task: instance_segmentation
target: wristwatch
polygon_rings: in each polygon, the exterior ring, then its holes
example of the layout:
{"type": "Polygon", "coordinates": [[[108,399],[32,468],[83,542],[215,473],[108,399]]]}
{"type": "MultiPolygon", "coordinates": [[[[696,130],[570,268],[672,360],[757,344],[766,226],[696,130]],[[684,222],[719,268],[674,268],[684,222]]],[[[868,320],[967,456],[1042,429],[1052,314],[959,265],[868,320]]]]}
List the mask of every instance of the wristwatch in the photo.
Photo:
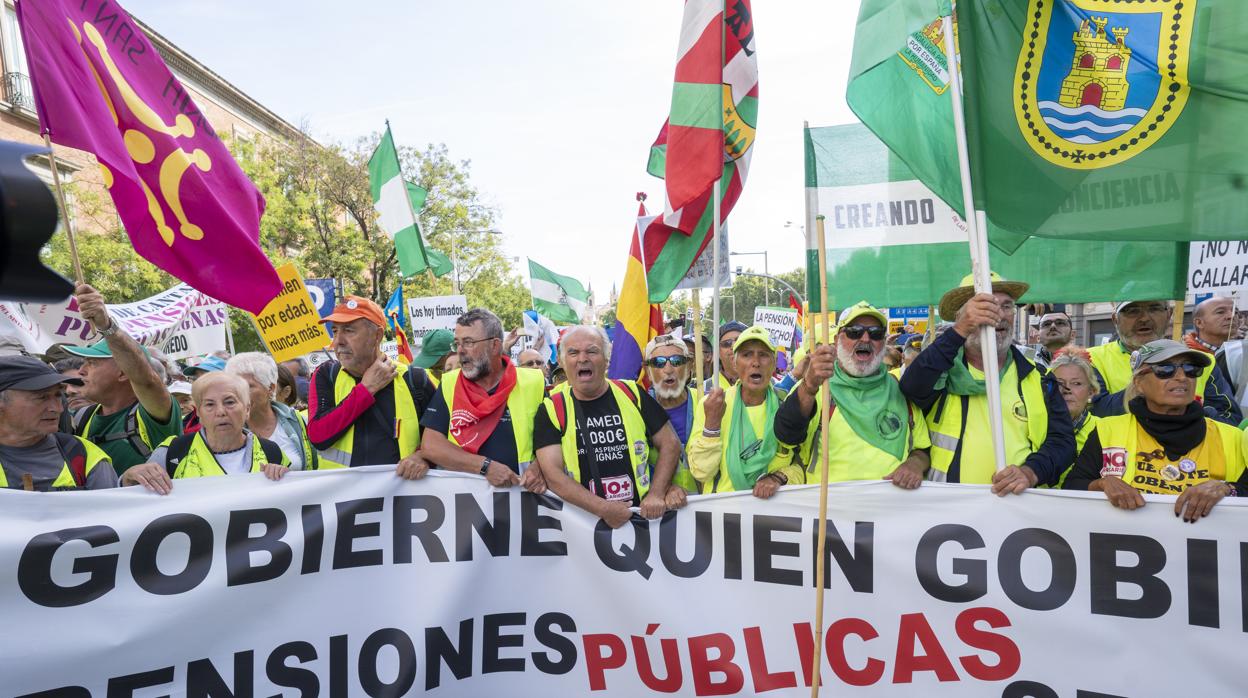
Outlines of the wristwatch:
{"type": "Polygon", "coordinates": [[[119,327],[116,321],[109,316],[109,325],[107,329],[96,327],[97,330],[102,336],[107,338],[116,335],[119,331],[119,327]]]}
{"type": "Polygon", "coordinates": [[[480,476],[484,476],[487,474],[489,467],[493,460],[487,457],[484,460],[479,471],[480,476]]]}

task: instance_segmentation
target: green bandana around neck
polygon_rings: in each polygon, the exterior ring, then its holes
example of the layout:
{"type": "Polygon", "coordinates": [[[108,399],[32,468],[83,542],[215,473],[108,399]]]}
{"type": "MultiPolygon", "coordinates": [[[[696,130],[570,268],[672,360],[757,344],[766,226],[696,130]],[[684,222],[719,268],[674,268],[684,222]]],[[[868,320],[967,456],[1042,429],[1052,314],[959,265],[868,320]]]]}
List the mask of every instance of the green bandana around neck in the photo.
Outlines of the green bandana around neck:
{"type": "MultiPolygon", "coordinates": [[[[935,387],[937,391],[944,390],[950,394],[963,396],[986,395],[986,390],[984,378],[977,378],[972,375],[964,357],[964,348],[960,348],[954,360],[953,366],[937,380],[935,387]]],[[[1003,377],[1013,361],[1013,351],[1008,351],[1005,363],[1000,372],[1003,377]]]]}
{"type": "MultiPolygon", "coordinates": [[[[742,385],[734,385],[735,398],[729,423],[729,431],[725,440],[727,451],[725,455],[727,469],[735,491],[749,490],[766,471],[777,451],[778,443],[773,433],[765,427],[762,437],[756,434],[747,412],[747,406],[744,402],[742,385]]],[[[764,404],[766,412],[764,425],[772,425],[780,404],[775,391],[768,385],[764,404]]]]}
{"type": "Polygon", "coordinates": [[[861,377],[855,376],[844,370],[838,362],[829,381],[829,387],[833,402],[853,431],[862,439],[901,461],[907,457],[906,448],[908,440],[908,408],[898,382],[891,377],[882,364],[874,374],[861,377]]]}

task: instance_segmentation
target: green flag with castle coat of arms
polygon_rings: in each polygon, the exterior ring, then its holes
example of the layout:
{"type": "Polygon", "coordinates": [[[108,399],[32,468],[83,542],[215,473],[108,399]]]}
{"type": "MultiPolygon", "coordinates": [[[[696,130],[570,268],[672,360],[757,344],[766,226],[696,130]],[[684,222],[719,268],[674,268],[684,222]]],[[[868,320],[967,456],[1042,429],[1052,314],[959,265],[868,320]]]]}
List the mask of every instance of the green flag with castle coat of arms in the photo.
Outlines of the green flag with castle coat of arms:
{"type": "MultiPolygon", "coordinates": [[[[1248,118],[1248,5],[1239,0],[1140,0],[1110,4],[1100,0],[965,0],[959,3],[955,36],[958,41],[975,205],[993,224],[992,243],[1012,252],[1028,236],[1114,240],[1184,240],[1241,239],[1248,230],[1248,140],[1241,131],[1248,118]]],[[[941,14],[947,4],[923,0],[864,0],[860,11],[847,101],[861,120],[899,155],[923,182],[960,214],[964,208],[957,164],[941,14]]]]}

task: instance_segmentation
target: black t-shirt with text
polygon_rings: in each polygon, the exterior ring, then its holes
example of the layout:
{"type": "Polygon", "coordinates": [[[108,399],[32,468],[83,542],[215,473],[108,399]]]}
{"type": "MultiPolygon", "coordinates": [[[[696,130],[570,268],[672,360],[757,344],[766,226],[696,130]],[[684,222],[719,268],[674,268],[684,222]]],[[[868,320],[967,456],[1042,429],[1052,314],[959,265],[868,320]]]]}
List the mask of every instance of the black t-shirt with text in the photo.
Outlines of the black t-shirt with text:
{"type": "MultiPolygon", "coordinates": [[[[593,493],[608,500],[628,501],[633,507],[640,504],[632,466],[635,453],[647,445],[629,443],[620,409],[613,396],[612,391],[608,390],[596,399],[588,401],[577,400],[568,392],[567,397],[572,399],[576,423],[580,480],[593,493]]],[[[666,412],[654,398],[643,392],[639,394],[641,413],[645,426],[647,443],[653,444],[653,436],[670,421],[666,412]]],[[[562,435],[544,409],[539,411],[535,421],[534,436],[535,449],[560,444],[562,435]]]]}

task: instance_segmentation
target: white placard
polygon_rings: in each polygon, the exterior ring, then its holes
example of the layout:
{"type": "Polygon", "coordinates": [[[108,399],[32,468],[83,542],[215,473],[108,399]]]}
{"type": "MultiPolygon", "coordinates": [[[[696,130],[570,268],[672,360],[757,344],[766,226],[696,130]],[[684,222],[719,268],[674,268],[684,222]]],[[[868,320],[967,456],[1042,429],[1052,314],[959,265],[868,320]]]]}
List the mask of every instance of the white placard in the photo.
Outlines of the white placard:
{"type": "MultiPolygon", "coordinates": [[[[713,253],[711,242],[700,254],[685,276],[674,289],[681,290],[714,288],[714,280],[712,273],[713,253]]],[[[723,225],[721,229],[718,242],[719,248],[719,276],[721,288],[731,288],[732,282],[727,226],[723,225]]]]}
{"type": "Polygon", "coordinates": [[[454,295],[451,296],[408,298],[408,319],[412,329],[411,342],[416,343],[431,331],[438,329],[454,330],[456,319],[468,310],[465,295],[454,295]]]}
{"type": "Polygon", "coordinates": [[[773,342],[778,348],[788,348],[792,346],[795,330],[797,326],[797,311],[789,308],[769,307],[755,307],[754,324],[766,328],[770,334],[773,342]]]}
{"type": "Polygon", "coordinates": [[[1213,241],[1191,242],[1190,247],[1187,280],[1187,293],[1189,297],[1207,294],[1225,295],[1238,294],[1248,287],[1248,240],[1243,241],[1213,241]]]}

